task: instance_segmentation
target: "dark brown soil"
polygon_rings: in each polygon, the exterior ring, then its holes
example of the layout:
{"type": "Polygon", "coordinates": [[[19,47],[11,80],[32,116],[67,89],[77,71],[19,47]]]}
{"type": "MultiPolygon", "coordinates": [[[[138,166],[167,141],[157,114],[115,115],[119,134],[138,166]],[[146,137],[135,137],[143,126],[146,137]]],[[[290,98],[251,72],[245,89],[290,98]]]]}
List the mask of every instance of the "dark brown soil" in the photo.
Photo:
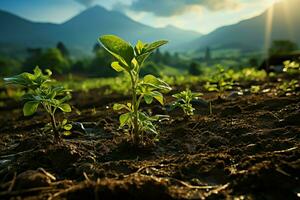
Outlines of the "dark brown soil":
{"type": "MultiPolygon", "coordinates": [[[[203,99],[216,99],[212,102],[214,114],[210,115],[206,101],[195,102],[196,114],[190,119],[182,118],[183,114],[178,110],[168,112],[157,104],[147,108],[155,114],[167,114],[171,116],[170,121],[163,121],[158,124],[161,139],[155,144],[148,142],[146,146],[134,147],[127,140],[127,136],[118,127],[118,113],[111,110],[112,102],[122,102],[130,98],[119,95],[102,96],[97,89],[87,93],[75,93],[72,102],[74,112],[66,117],[74,123],[73,135],[64,138],[61,144],[53,143],[53,136],[49,133],[44,133],[40,130],[47,122],[47,118],[41,111],[33,117],[23,117],[20,104],[9,102],[10,108],[1,108],[0,115],[0,199],[150,199],[280,199],[300,199],[300,95],[292,95],[287,97],[264,93],[243,95],[227,94],[228,98],[222,99],[213,94],[205,94],[203,99]]],[[[60,120],[65,116],[59,115],[60,120]]],[[[166,98],[171,101],[170,95],[166,98]]]]}

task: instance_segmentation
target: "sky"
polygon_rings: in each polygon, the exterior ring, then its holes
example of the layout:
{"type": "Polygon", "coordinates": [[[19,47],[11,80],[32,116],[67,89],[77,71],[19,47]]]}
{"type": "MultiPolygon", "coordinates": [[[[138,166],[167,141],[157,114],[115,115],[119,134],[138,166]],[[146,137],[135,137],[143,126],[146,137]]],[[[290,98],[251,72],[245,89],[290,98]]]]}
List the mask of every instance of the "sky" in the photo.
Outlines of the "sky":
{"type": "Polygon", "coordinates": [[[210,32],[217,28],[222,26],[236,23],[240,21],[257,15],[261,13],[273,4],[280,0],[0,0],[0,9],[11,12],[27,19],[38,22],[46,22],[61,23],[71,18],[89,7],[96,5],[100,5],[110,10],[116,10],[122,12],[134,20],[155,27],[162,27],[170,25],[183,29],[196,31],[205,34],[210,32]]]}

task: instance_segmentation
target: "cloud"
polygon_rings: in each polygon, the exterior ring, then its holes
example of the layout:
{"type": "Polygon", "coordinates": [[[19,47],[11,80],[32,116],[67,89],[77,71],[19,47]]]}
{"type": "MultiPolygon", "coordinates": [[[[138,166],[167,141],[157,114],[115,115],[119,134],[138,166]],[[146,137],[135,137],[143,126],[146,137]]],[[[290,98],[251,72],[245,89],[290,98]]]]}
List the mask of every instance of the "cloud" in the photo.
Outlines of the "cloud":
{"type": "Polygon", "coordinates": [[[147,12],[152,13],[157,16],[160,16],[164,17],[180,15],[187,12],[196,7],[203,7],[209,10],[214,11],[228,10],[232,9],[236,9],[240,4],[238,0],[150,0],[136,0],[130,6],[126,7],[131,10],[136,11],[147,12]]]}
{"type": "Polygon", "coordinates": [[[77,2],[86,7],[89,7],[95,3],[95,0],[74,0],[77,2]]]}

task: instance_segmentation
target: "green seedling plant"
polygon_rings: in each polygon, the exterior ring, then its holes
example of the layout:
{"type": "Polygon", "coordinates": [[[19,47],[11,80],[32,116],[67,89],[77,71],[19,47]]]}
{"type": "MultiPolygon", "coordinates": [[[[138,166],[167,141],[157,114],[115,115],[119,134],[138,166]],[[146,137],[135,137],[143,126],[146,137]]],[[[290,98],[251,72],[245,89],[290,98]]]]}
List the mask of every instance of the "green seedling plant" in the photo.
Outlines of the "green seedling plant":
{"type": "Polygon", "coordinates": [[[300,64],[294,61],[286,61],[282,64],[284,64],[283,72],[294,73],[300,73],[300,64]]]}
{"type": "Polygon", "coordinates": [[[191,100],[195,100],[200,99],[198,98],[204,94],[200,93],[194,93],[190,90],[188,89],[186,90],[176,94],[172,95],[177,100],[172,104],[171,108],[173,109],[177,107],[181,108],[183,111],[185,115],[189,117],[194,115],[195,108],[193,106],[191,102],[193,101],[191,100]]]}
{"type": "Polygon", "coordinates": [[[284,95],[288,96],[296,92],[297,91],[299,91],[300,85],[299,81],[294,79],[292,80],[287,82],[283,82],[283,83],[277,86],[277,90],[279,95],[284,95]]]}
{"type": "Polygon", "coordinates": [[[251,85],[250,90],[251,93],[253,94],[257,94],[261,91],[261,87],[258,85],[251,85]]]}
{"type": "Polygon", "coordinates": [[[54,81],[50,78],[52,74],[51,70],[46,70],[46,75],[41,71],[39,67],[36,67],[32,74],[26,72],[9,78],[5,78],[4,80],[6,84],[11,84],[20,86],[24,88],[27,92],[21,97],[24,102],[23,111],[24,116],[30,116],[36,113],[39,106],[43,108],[48,115],[51,123],[52,131],[54,133],[54,137],[58,142],[61,139],[60,134],[60,130],[69,131],[72,129],[72,125],[67,122],[67,120],[63,120],[62,122],[57,122],[55,115],[58,109],[64,112],[71,112],[71,106],[66,102],[71,99],[70,91],[60,86],[55,86],[50,83],[54,81]]]}
{"type": "Polygon", "coordinates": [[[161,46],[166,44],[168,42],[163,40],[154,42],[149,44],[138,41],[136,45],[132,46],[124,40],[114,35],[104,35],[98,39],[103,46],[115,59],[115,61],[111,63],[111,67],[118,72],[124,72],[129,75],[131,83],[131,92],[132,100],[126,104],[114,104],[113,109],[117,111],[122,110],[126,110],[126,113],[119,116],[120,128],[127,127],[131,140],[135,144],[139,144],[143,143],[144,133],[151,133],[155,135],[154,139],[158,139],[158,132],[153,122],[159,120],[160,116],[151,116],[147,113],[142,111],[140,107],[142,100],[147,104],[151,104],[155,98],[160,104],[164,105],[164,99],[162,93],[170,91],[171,89],[169,85],[160,79],[150,74],[142,78],[140,76],[140,71],[143,64],[150,54],[161,46]]]}
{"type": "Polygon", "coordinates": [[[223,67],[219,66],[217,68],[217,72],[214,74],[210,80],[211,81],[206,82],[206,84],[204,87],[206,90],[212,92],[212,91],[220,93],[219,94],[219,96],[222,96],[226,90],[230,90],[232,89],[234,84],[231,74],[226,73],[225,69],[223,67]]]}

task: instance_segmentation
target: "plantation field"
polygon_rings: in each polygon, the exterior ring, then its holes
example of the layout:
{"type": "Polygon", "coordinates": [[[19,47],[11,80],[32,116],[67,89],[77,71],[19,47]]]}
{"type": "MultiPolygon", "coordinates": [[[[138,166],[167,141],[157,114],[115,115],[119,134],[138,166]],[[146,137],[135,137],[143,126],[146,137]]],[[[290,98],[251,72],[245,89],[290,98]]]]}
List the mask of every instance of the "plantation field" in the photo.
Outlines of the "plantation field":
{"type": "Polygon", "coordinates": [[[18,99],[24,92],[12,87],[1,91],[0,120],[0,199],[298,199],[300,194],[300,99],[299,82],[291,80],[300,80],[299,74],[283,74],[267,77],[263,72],[245,71],[229,75],[234,79],[231,89],[220,92],[205,88],[207,78],[187,77],[162,77],[174,89],[165,95],[165,107],[154,101],[151,105],[142,102],[141,109],[148,113],[170,116],[157,122],[158,140],[153,140],[151,135],[145,135],[143,144],[133,146],[124,130],[119,128],[119,117],[122,111],[113,111],[113,103],[126,103],[131,99],[125,78],[80,80],[77,84],[69,80],[61,80],[62,84],[73,90],[71,102],[72,112],[66,114],[58,113],[58,122],[67,117],[73,127],[70,133],[64,134],[62,142],[55,142],[53,135],[41,130],[49,121],[46,113],[39,111],[34,116],[24,117],[22,111],[22,104],[18,99]],[[204,93],[199,99],[193,101],[194,115],[187,117],[179,107],[173,110],[169,108],[174,99],[172,95],[185,89],[187,86],[194,92],[204,93]]]}

